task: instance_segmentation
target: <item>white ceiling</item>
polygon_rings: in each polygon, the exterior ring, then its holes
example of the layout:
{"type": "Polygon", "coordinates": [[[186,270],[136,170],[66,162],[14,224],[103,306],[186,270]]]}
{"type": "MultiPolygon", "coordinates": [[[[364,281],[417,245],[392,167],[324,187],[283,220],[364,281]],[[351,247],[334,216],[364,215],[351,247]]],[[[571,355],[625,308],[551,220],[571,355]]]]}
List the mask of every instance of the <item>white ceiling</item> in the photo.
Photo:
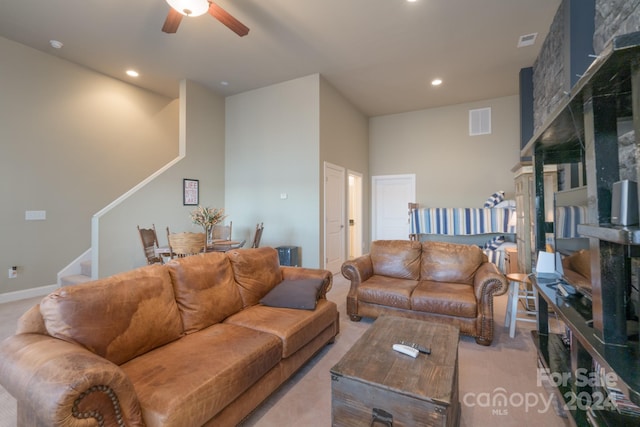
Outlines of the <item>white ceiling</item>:
{"type": "Polygon", "coordinates": [[[169,7],[164,0],[1,0],[0,5],[0,36],[85,66],[105,74],[171,97],[178,97],[178,82],[183,79],[193,80],[225,96],[312,74],[319,73],[366,115],[372,116],[416,110],[518,94],[518,71],[533,64],[561,0],[417,0],[414,4],[403,0],[216,0],[218,4],[251,29],[247,36],[239,37],[211,16],[184,18],[176,34],[164,34],[161,29],[169,7]],[[538,38],[533,46],[517,49],[519,36],[538,32],[538,38]],[[136,68],[141,74],[136,80],[123,74],[127,68],[136,68]],[[57,51],[48,44],[51,39],[60,40],[65,46],[57,51]],[[437,77],[445,81],[440,87],[433,88],[429,82],[437,77]]]}

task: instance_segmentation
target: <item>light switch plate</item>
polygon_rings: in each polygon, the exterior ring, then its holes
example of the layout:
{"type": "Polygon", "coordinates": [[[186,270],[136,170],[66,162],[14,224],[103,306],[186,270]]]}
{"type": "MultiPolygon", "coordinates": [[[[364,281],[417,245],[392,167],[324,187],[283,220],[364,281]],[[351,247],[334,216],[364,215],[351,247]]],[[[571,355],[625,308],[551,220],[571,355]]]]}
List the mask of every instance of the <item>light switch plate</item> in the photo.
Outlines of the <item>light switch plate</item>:
{"type": "Polygon", "coordinates": [[[25,211],[25,220],[29,221],[32,220],[46,220],[46,211],[44,210],[35,210],[31,211],[27,210],[29,211],[25,211]]]}

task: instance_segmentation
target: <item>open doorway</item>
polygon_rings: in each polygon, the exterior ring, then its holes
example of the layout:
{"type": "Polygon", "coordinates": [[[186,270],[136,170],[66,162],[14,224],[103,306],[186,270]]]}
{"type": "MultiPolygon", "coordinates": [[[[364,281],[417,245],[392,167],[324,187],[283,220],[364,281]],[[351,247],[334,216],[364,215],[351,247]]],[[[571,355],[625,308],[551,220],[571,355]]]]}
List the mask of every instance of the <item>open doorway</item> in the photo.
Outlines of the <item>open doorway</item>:
{"type": "Polygon", "coordinates": [[[363,236],[362,187],[362,174],[352,171],[348,171],[348,256],[350,260],[362,255],[363,241],[363,236]]]}

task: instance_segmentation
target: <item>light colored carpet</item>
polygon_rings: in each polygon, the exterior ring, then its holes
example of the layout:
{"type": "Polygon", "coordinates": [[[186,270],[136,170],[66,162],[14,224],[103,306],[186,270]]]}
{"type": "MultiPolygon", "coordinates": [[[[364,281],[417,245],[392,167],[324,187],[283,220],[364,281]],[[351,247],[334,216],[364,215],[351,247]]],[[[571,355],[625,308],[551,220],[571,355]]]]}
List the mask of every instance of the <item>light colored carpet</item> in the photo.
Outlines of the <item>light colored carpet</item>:
{"type": "MultiPolygon", "coordinates": [[[[516,336],[511,340],[507,328],[503,327],[507,294],[494,299],[495,326],[495,339],[490,347],[478,346],[472,338],[461,336],[459,350],[459,387],[461,406],[461,427],[489,426],[520,427],[536,426],[561,427],[569,425],[566,419],[557,415],[552,405],[548,405],[550,394],[537,381],[536,351],[529,334],[535,324],[518,322],[516,336]],[[500,396],[507,396],[507,406],[492,405],[493,398],[500,396]]],[[[371,324],[372,320],[364,319],[360,322],[351,322],[346,315],[345,306],[349,283],[340,275],[334,277],[334,287],[327,296],[338,304],[341,318],[340,331],[335,343],[327,346],[245,420],[242,427],[282,427],[286,426],[325,427],[331,425],[331,383],[329,371],[371,324]]],[[[32,299],[0,305],[0,339],[14,333],[16,318],[41,298],[32,299]]],[[[0,427],[15,427],[15,400],[0,386],[0,427]]]]}

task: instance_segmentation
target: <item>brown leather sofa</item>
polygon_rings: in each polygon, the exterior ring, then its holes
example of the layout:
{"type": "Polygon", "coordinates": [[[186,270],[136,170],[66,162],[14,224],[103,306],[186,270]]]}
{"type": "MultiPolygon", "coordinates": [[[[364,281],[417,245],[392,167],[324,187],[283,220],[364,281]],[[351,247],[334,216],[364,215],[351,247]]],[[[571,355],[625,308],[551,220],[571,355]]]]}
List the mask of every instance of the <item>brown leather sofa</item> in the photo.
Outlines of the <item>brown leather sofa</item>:
{"type": "Polygon", "coordinates": [[[25,426],[229,426],[236,425],[326,344],[333,341],[339,329],[337,305],[325,298],[332,284],[332,276],[328,271],[295,267],[280,267],[276,249],[264,247],[198,255],[171,261],[165,265],[148,266],[85,284],[60,288],[22,316],[16,334],[0,343],[0,383],[18,400],[18,426],[25,426]],[[310,284],[313,301],[308,309],[282,308],[281,303],[288,304],[287,297],[310,284]],[[259,302],[285,284],[297,290],[271,299],[270,306],[259,302]]]}
{"type": "Polygon", "coordinates": [[[372,242],[370,253],[346,262],[342,266],[342,275],[352,282],[347,298],[347,313],[354,322],[364,317],[376,318],[385,314],[457,325],[462,334],[473,336],[478,344],[490,345],[493,339],[493,296],[505,293],[508,287],[507,280],[494,264],[489,262],[483,251],[477,246],[428,241],[423,242],[399,240],[382,240],[372,242]]]}

